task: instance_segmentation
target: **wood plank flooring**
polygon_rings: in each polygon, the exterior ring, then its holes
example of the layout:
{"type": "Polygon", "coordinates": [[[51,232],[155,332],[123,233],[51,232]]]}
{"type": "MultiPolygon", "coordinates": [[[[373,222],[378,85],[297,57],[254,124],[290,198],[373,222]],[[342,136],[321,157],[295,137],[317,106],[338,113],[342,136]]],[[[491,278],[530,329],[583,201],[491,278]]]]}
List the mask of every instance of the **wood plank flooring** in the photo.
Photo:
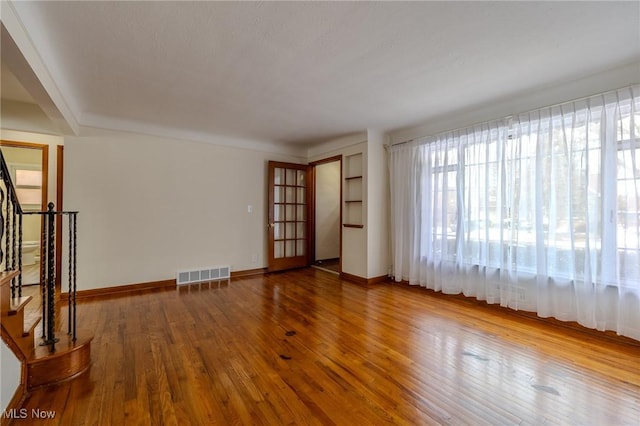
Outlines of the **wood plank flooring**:
{"type": "Polygon", "coordinates": [[[132,425],[327,424],[350,425],[408,424],[493,425],[640,425],[640,346],[550,325],[534,319],[523,318],[504,310],[401,285],[383,284],[367,289],[345,281],[332,274],[310,268],[296,271],[105,299],[82,299],[78,307],[78,324],[94,332],[91,372],[72,381],[34,392],[24,404],[29,417],[13,424],[64,425],[132,425]],[[55,419],[35,421],[31,411],[55,412],[55,419]]]}

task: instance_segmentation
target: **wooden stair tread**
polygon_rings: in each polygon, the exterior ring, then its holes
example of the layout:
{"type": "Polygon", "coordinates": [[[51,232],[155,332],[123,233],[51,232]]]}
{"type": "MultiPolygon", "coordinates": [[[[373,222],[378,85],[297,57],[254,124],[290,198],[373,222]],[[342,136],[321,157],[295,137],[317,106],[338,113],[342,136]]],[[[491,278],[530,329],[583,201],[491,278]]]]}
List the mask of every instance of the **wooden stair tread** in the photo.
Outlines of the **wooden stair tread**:
{"type": "Polygon", "coordinates": [[[41,316],[31,315],[32,316],[25,317],[24,323],[23,336],[24,337],[34,334],[36,328],[40,322],[42,318],[41,316]]]}
{"type": "Polygon", "coordinates": [[[55,345],[55,352],[49,352],[49,346],[41,346],[38,342],[42,339],[37,339],[33,355],[28,361],[30,364],[39,362],[44,360],[63,356],[67,353],[77,350],[90,343],[93,339],[93,335],[85,330],[77,330],[77,338],[75,342],[73,341],[71,336],[65,333],[60,332],[56,333],[56,338],[60,339],[55,345]]]}
{"type": "Polygon", "coordinates": [[[41,346],[37,343],[33,351],[27,359],[27,381],[29,390],[62,382],[76,377],[85,372],[90,368],[91,360],[90,352],[93,335],[84,330],[78,330],[76,342],[74,342],[71,336],[66,334],[62,334],[55,336],[60,339],[55,345],[55,351],[50,353],[49,346],[41,346]]]}
{"type": "Polygon", "coordinates": [[[14,278],[20,274],[20,270],[14,270],[10,271],[6,271],[0,272],[0,286],[3,286],[9,284],[13,278],[14,278]]]}
{"type": "Polygon", "coordinates": [[[12,298],[10,302],[10,307],[8,313],[9,316],[16,315],[20,311],[24,309],[25,307],[33,298],[32,296],[25,296],[21,297],[12,298]]]}

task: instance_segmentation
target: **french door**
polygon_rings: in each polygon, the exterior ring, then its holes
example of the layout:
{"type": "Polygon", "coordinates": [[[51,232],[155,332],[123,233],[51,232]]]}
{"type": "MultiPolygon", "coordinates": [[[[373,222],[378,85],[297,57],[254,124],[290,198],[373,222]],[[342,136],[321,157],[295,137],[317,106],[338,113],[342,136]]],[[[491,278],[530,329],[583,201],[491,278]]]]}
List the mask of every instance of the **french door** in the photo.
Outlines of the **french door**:
{"type": "Polygon", "coordinates": [[[310,190],[309,179],[309,166],[305,165],[270,161],[268,171],[268,271],[276,271],[308,266],[309,262],[309,218],[308,203],[310,190]]]}

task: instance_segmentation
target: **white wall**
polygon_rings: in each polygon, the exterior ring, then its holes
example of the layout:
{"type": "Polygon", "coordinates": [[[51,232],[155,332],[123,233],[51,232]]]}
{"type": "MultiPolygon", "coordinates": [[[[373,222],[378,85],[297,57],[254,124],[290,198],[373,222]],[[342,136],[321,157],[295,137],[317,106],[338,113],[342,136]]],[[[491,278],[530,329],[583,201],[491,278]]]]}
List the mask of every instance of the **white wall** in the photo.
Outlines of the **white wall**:
{"type": "Polygon", "coordinates": [[[340,254],[340,208],[341,204],[340,193],[341,183],[340,178],[340,161],[318,164],[315,169],[316,175],[316,214],[315,223],[316,227],[315,240],[315,256],[317,260],[338,258],[340,254]]]}
{"type": "Polygon", "coordinates": [[[304,162],[304,158],[292,155],[274,154],[211,144],[95,129],[83,128],[80,136],[65,139],[65,209],[78,211],[78,286],[80,290],[173,279],[177,270],[219,265],[230,265],[233,272],[266,267],[266,248],[267,160],[304,162]],[[250,204],[253,212],[247,212],[250,204]],[[258,260],[252,261],[254,253],[258,260]]]}
{"type": "Polygon", "coordinates": [[[5,410],[13,397],[20,383],[21,377],[21,363],[5,343],[4,341],[0,340],[0,410],[5,410]]]}
{"type": "Polygon", "coordinates": [[[384,133],[369,129],[367,140],[367,211],[367,278],[375,278],[388,275],[390,261],[389,250],[389,177],[387,165],[387,155],[384,145],[387,140],[384,133]]]}

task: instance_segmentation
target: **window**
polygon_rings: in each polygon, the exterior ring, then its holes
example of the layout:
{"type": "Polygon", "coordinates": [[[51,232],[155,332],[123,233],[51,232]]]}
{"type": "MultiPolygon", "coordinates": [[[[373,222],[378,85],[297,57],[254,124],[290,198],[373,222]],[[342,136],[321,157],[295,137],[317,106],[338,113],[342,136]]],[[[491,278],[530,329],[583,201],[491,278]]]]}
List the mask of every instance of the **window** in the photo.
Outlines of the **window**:
{"type": "Polygon", "coordinates": [[[616,243],[619,273],[617,278],[622,281],[635,284],[634,286],[640,288],[640,201],[640,142],[638,138],[640,134],[640,112],[636,111],[633,118],[631,111],[622,110],[617,133],[616,183],[614,187],[616,191],[616,243]]]}
{"type": "Polygon", "coordinates": [[[580,100],[411,142],[391,149],[390,168],[392,223],[393,274],[396,280],[403,280],[449,294],[458,293],[517,309],[536,311],[541,316],[575,321],[592,328],[613,330],[636,339],[640,338],[638,302],[640,292],[640,85],[580,100]]]}
{"type": "Polygon", "coordinates": [[[421,147],[421,222],[420,256],[425,262],[444,261],[462,266],[491,267],[522,274],[547,276],[568,282],[575,280],[607,285],[625,284],[640,288],[639,192],[640,188],[640,112],[632,112],[631,104],[601,103],[582,108],[576,105],[555,107],[524,115],[502,122],[490,123],[440,136],[421,147]]]}
{"type": "Polygon", "coordinates": [[[40,210],[42,201],[42,171],[37,168],[37,166],[25,165],[10,165],[17,197],[23,210],[40,210]]]}

